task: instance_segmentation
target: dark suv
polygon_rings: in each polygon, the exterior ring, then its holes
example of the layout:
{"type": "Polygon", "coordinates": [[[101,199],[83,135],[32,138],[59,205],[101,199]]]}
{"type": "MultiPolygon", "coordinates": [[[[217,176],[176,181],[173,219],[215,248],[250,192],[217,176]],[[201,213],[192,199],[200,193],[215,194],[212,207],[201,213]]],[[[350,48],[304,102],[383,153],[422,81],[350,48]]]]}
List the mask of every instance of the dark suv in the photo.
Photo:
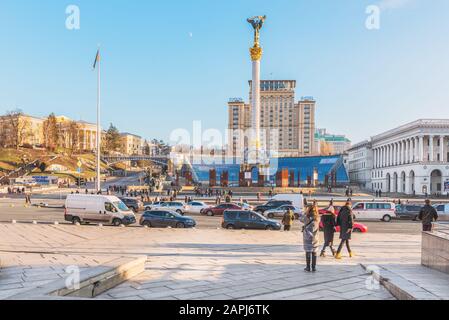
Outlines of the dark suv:
{"type": "Polygon", "coordinates": [[[178,213],[173,211],[155,210],[151,211],[146,211],[142,216],[140,220],[140,225],[144,226],[153,227],[161,227],[184,228],[192,228],[196,226],[196,222],[193,218],[185,217],[178,213]]]}
{"type": "Polygon", "coordinates": [[[396,210],[395,211],[397,218],[401,219],[405,219],[417,221],[419,216],[420,211],[422,208],[422,206],[414,204],[409,204],[405,205],[400,205],[396,206],[396,210]]]}
{"type": "Polygon", "coordinates": [[[139,210],[143,209],[143,202],[139,200],[131,198],[119,198],[125,205],[135,213],[138,213],[139,211],[139,210]]]}
{"type": "Polygon", "coordinates": [[[222,224],[222,227],[226,229],[244,229],[267,230],[281,230],[281,224],[276,221],[267,219],[260,214],[255,212],[250,211],[238,210],[228,210],[224,212],[224,216],[222,224]]]}
{"type": "Polygon", "coordinates": [[[274,201],[269,201],[269,202],[263,205],[258,206],[253,210],[255,211],[262,214],[266,211],[269,210],[277,209],[278,208],[285,205],[292,205],[292,203],[291,201],[281,200],[272,200],[274,201]]]}

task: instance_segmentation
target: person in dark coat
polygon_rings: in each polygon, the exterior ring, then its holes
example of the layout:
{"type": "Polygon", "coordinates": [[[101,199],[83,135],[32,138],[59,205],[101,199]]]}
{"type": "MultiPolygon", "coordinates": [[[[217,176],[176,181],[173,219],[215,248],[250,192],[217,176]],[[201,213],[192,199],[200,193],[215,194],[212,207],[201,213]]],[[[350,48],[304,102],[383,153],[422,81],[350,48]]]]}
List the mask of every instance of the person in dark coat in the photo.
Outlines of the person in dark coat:
{"type": "Polygon", "coordinates": [[[324,236],[324,245],[321,252],[321,257],[325,257],[325,252],[327,247],[330,247],[333,256],[335,256],[336,252],[333,247],[334,238],[336,226],[336,218],[335,209],[333,205],[333,200],[331,200],[327,208],[325,213],[321,217],[321,221],[323,226],[324,236]]]}
{"type": "Polygon", "coordinates": [[[432,230],[432,223],[438,220],[438,214],[435,208],[431,206],[431,204],[430,200],[426,200],[425,202],[425,206],[421,209],[418,217],[421,222],[422,220],[423,228],[423,232],[431,232],[432,230]]]}
{"type": "Polygon", "coordinates": [[[314,204],[308,207],[305,214],[300,216],[300,221],[304,224],[303,231],[303,240],[304,250],[306,253],[306,262],[307,264],[304,270],[307,272],[316,272],[317,255],[319,248],[319,213],[318,208],[315,201],[314,204]]]}
{"type": "Polygon", "coordinates": [[[344,245],[346,245],[349,255],[352,258],[354,255],[350,247],[349,241],[351,240],[354,221],[354,215],[353,215],[351,202],[348,200],[343,208],[342,207],[337,218],[337,224],[340,228],[340,236],[341,242],[335,256],[336,259],[341,259],[341,252],[344,245]]]}

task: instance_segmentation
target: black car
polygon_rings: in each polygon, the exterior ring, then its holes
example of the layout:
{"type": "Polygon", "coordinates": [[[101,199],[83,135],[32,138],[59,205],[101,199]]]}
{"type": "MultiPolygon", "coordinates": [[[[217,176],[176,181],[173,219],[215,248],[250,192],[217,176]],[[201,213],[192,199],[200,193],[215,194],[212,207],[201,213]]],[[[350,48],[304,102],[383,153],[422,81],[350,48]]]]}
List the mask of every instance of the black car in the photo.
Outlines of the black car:
{"type": "Polygon", "coordinates": [[[243,229],[266,230],[281,230],[281,224],[276,221],[268,219],[256,212],[241,210],[228,210],[224,212],[224,219],[223,217],[222,227],[226,229],[243,229]]]}
{"type": "Polygon", "coordinates": [[[140,225],[144,226],[153,227],[161,227],[184,228],[192,228],[196,226],[196,221],[192,218],[183,216],[176,212],[172,211],[156,210],[151,211],[146,211],[142,216],[140,220],[140,225]]]}
{"type": "Polygon", "coordinates": [[[400,205],[396,206],[396,208],[395,212],[398,219],[411,220],[417,221],[420,211],[422,208],[422,206],[414,204],[408,204],[404,205],[400,205]]]}
{"type": "Polygon", "coordinates": [[[119,198],[125,205],[135,213],[138,213],[139,210],[143,208],[143,204],[142,201],[131,198],[119,198]]]}
{"type": "Polygon", "coordinates": [[[291,201],[283,200],[272,200],[274,201],[269,201],[269,202],[263,205],[258,206],[253,210],[255,211],[262,214],[266,211],[269,210],[277,209],[278,208],[285,205],[292,205],[292,203],[291,201]]]}

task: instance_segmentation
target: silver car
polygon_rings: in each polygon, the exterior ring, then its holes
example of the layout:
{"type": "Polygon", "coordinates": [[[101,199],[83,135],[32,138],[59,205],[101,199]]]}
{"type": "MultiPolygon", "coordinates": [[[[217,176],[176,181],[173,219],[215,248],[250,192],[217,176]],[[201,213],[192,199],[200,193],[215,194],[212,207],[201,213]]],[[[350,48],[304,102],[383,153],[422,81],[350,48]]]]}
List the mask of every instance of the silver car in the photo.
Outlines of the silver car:
{"type": "Polygon", "coordinates": [[[302,213],[301,209],[298,207],[291,205],[284,205],[278,208],[265,211],[264,214],[267,217],[271,219],[277,217],[283,217],[288,210],[292,210],[296,219],[299,219],[299,217],[302,213]]]}

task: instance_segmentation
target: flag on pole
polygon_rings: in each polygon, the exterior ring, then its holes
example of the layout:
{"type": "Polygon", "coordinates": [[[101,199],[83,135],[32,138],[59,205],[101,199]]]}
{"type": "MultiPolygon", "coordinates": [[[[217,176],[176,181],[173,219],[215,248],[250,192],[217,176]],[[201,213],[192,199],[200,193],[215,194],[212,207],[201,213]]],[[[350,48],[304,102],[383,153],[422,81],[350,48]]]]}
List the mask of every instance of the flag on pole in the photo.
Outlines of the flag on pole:
{"type": "Polygon", "coordinates": [[[97,64],[100,60],[100,51],[98,48],[94,64],[93,65],[93,69],[95,69],[97,64]]]}

